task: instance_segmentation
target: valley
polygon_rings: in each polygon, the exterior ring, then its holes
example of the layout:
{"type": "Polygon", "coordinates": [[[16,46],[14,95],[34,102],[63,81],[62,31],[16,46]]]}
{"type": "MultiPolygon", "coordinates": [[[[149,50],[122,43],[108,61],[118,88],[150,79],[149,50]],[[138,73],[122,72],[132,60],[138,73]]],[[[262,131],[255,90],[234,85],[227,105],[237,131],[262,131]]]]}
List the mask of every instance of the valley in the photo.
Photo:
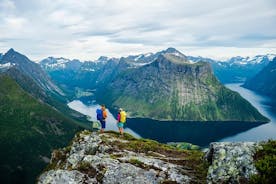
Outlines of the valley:
{"type": "Polygon", "coordinates": [[[39,63],[35,63],[13,49],[2,55],[0,61],[0,78],[1,82],[0,95],[1,145],[6,151],[2,152],[1,158],[7,158],[0,161],[1,183],[16,183],[20,177],[20,183],[33,183],[37,175],[49,161],[50,153],[52,149],[66,145],[75,133],[79,130],[91,128],[91,121],[95,120],[95,109],[99,107],[97,104],[105,103],[110,110],[107,125],[107,130],[117,130],[116,121],[113,115],[119,106],[126,109],[129,117],[126,127],[126,131],[136,137],[149,138],[165,143],[170,142],[189,142],[206,148],[210,142],[224,140],[234,141],[241,140],[248,140],[249,136],[254,137],[256,141],[274,138],[273,134],[275,121],[273,116],[257,106],[263,101],[255,101],[250,98],[256,98],[255,94],[246,95],[242,94],[243,88],[229,86],[229,89],[222,85],[218,76],[212,60],[186,56],[174,48],[169,48],[159,52],[116,58],[101,57],[95,61],[70,60],[63,58],[48,57],[39,63]],[[37,168],[37,172],[33,172],[32,168],[37,168]]]}

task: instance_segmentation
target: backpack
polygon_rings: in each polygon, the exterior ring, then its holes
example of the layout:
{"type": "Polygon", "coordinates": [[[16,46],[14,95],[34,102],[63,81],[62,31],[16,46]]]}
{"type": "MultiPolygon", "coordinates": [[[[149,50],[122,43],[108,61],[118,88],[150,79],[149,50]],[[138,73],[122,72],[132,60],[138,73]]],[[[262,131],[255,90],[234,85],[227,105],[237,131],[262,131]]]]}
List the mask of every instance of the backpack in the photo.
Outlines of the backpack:
{"type": "Polygon", "coordinates": [[[121,111],[120,114],[120,121],[121,123],[125,123],[126,121],[126,112],[125,111],[121,111]]]}
{"type": "Polygon", "coordinates": [[[103,114],[101,109],[97,109],[96,112],[97,116],[97,120],[101,121],[103,118],[103,114]]]}
{"type": "Polygon", "coordinates": [[[102,118],[105,119],[107,118],[107,112],[108,111],[104,110],[102,112],[102,118]]]}

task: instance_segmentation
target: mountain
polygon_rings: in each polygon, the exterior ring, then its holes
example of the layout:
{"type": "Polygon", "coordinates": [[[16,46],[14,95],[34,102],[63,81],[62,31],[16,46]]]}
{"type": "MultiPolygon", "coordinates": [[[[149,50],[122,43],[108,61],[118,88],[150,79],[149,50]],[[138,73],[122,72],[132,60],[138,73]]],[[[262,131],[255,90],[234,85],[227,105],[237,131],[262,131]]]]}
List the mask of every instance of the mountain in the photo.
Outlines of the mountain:
{"type": "Polygon", "coordinates": [[[180,57],[186,57],[186,56],[174,48],[173,48],[170,47],[165,50],[160,51],[156,53],[150,53],[135,55],[133,56],[123,57],[120,59],[125,61],[124,62],[128,64],[128,67],[139,67],[152,62],[157,59],[160,55],[168,53],[166,54],[169,54],[174,55],[180,57]]]}
{"type": "Polygon", "coordinates": [[[49,58],[43,59],[40,63],[40,64],[44,69],[49,70],[57,70],[61,69],[66,70],[76,70],[80,68],[82,64],[79,60],[75,59],[74,60],[70,60],[65,58],[59,57],[61,58],[47,57],[49,58]]]}
{"type": "Polygon", "coordinates": [[[22,89],[17,83],[16,81],[6,74],[0,74],[0,127],[0,145],[1,149],[0,156],[0,183],[34,183],[37,176],[42,170],[48,162],[51,150],[58,147],[66,145],[75,133],[75,132],[81,128],[78,125],[79,123],[65,116],[47,104],[35,98],[22,89]]]}
{"type": "Polygon", "coordinates": [[[186,56],[174,48],[168,48],[168,49],[155,53],[142,54],[119,58],[121,59],[113,58],[101,57],[97,60],[92,62],[83,62],[82,65],[74,70],[69,70],[63,67],[54,67],[57,69],[47,69],[44,61],[40,63],[50,76],[56,82],[64,89],[69,89],[73,93],[77,93],[79,89],[86,90],[92,90],[99,102],[108,104],[112,107],[123,106],[131,112],[131,116],[136,117],[147,117],[155,119],[178,120],[209,120],[214,121],[219,120],[228,121],[232,120],[251,121],[268,121],[262,115],[245,100],[236,93],[224,88],[213,75],[212,70],[209,64],[201,61],[206,61],[213,64],[214,60],[203,58],[199,58],[186,56]],[[248,108],[236,107],[239,104],[248,108]]]}
{"type": "Polygon", "coordinates": [[[219,80],[223,83],[230,83],[243,82],[252,77],[264,68],[276,55],[272,54],[269,54],[265,55],[259,55],[252,57],[241,57],[239,56],[230,58],[229,60],[223,61],[218,61],[207,58],[195,57],[188,58],[194,61],[199,61],[197,60],[205,61],[211,63],[214,73],[219,80]]]}
{"type": "Polygon", "coordinates": [[[35,63],[30,60],[25,56],[17,52],[13,49],[11,49],[6,53],[4,54],[0,61],[0,63],[2,66],[6,65],[6,69],[13,67],[20,71],[23,74],[29,77],[34,80],[39,87],[48,92],[55,93],[59,95],[63,95],[62,91],[51,81],[47,74],[43,71],[39,65],[40,64],[35,63]]]}
{"type": "Polygon", "coordinates": [[[118,58],[109,58],[105,56],[100,56],[97,60],[93,61],[88,61],[80,62],[79,60],[71,60],[63,58],[57,58],[49,57],[45,59],[40,62],[41,67],[50,75],[53,81],[57,84],[64,90],[70,93],[76,93],[80,88],[83,90],[89,90],[97,88],[100,86],[104,86],[112,80],[119,73],[129,68],[137,68],[150,63],[157,59],[160,54],[166,53],[170,53],[181,57],[185,56],[174,48],[168,48],[168,49],[153,54],[153,53],[134,55],[118,58]],[[78,61],[77,67],[69,67],[74,62],[78,61]]]}
{"type": "Polygon", "coordinates": [[[53,81],[65,91],[67,95],[73,95],[80,90],[91,90],[95,89],[99,82],[102,82],[109,78],[113,71],[114,71],[118,64],[119,59],[113,58],[109,58],[104,56],[100,56],[96,61],[87,61],[81,62],[78,60],[72,60],[61,58],[63,59],[50,57],[45,59],[40,62],[41,67],[48,73],[53,81]]]}
{"type": "Polygon", "coordinates": [[[263,117],[254,107],[237,93],[230,90],[221,85],[212,72],[210,64],[203,62],[198,62],[194,63],[188,60],[185,56],[169,49],[159,54],[157,59],[150,63],[137,68],[129,68],[120,73],[102,88],[97,89],[96,96],[100,102],[108,104],[111,108],[122,107],[128,110],[131,117],[139,117],[156,119],[161,120],[216,121],[268,121],[267,118],[263,117]]]}
{"type": "Polygon", "coordinates": [[[78,60],[72,60],[64,58],[59,58],[49,57],[45,59],[44,59],[39,63],[41,67],[45,70],[54,82],[60,86],[65,92],[67,88],[72,88],[77,85],[77,81],[75,79],[76,74],[77,76],[77,71],[79,70],[82,65],[82,63],[78,60]]]}
{"type": "Polygon", "coordinates": [[[276,56],[269,64],[253,77],[251,79],[247,80],[243,86],[244,87],[272,97],[275,98],[276,98],[276,56]]]}
{"type": "Polygon", "coordinates": [[[215,64],[214,66],[216,73],[216,75],[224,82],[222,83],[239,82],[243,82],[252,77],[265,67],[276,55],[270,54],[266,54],[268,55],[259,55],[252,57],[234,57],[225,62],[227,63],[227,64],[220,62],[220,66],[215,67],[215,64]]]}
{"type": "Polygon", "coordinates": [[[14,79],[21,88],[28,93],[38,100],[47,104],[57,109],[65,114],[65,115],[82,122],[87,123],[86,117],[83,115],[69,108],[67,105],[69,99],[59,87],[53,82],[45,71],[41,68],[39,64],[35,63],[30,60],[24,55],[17,52],[11,49],[4,55],[0,61],[0,74],[5,74],[9,76],[14,79]]]}

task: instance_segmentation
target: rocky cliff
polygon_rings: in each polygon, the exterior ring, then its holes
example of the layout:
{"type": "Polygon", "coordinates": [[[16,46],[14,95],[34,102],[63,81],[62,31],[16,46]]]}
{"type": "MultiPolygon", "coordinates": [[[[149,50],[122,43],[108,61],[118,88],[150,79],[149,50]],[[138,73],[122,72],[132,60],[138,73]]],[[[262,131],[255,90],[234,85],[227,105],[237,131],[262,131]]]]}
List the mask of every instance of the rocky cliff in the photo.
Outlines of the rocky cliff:
{"type": "Polygon", "coordinates": [[[92,133],[88,131],[84,131],[77,134],[69,147],[53,151],[50,164],[40,176],[38,179],[38,184],[55,183],[115,183],[207,183],[248,183],[251,176],[257,174],[253,161],[253,157],[256,151],[263,148],[260,144],[248,142],[234,143],[212,143],[204,157],[204,152],[193,150],[183,150],[147,139],[136,139],[126,133],[123,138],[114,132],[109,132],[102,134],[92,133]]]}

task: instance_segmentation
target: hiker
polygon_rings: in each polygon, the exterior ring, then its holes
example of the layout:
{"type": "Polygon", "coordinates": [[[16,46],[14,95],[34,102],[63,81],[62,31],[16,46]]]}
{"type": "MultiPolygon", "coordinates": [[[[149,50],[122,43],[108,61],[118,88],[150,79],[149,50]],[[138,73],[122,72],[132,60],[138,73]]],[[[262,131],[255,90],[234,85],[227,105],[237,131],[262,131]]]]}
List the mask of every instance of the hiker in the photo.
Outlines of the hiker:
{"type": "Polygon", "coordinates": [[[121,107],[118,112],[117,119],[117,125],[119,129],[120,134],[123,135],[124,127],[125,122],[126,124],[126,113],[121,107]]]}
{"type": "Polygon", "coordinates": [[[103,133],[105,128],[106,128],[106,124],[107,112],[105,108],[105,105],[101,105],[101,109],[97,109],[96,112],[97,116],[97,120],[100,121],[101,125],[101,129],[100,132],[103,133]]]}

